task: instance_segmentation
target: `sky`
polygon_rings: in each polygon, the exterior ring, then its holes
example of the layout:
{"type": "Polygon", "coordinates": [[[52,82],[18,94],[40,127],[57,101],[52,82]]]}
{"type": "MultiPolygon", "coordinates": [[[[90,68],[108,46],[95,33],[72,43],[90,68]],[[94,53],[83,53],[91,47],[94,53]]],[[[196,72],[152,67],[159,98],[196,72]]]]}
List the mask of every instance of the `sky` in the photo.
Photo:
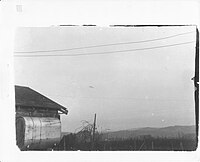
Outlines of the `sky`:
{"type": "Polygon", "coordinates": [[[73,132],[82,125],[82,121],[86,120],[92,123],[95,112],[97,115],[97,127],[99,131],[111,131],[144,127],[162,127],[174,125],[195,125],[194,98],[194,86],[191,78],[194,77],[195,45],[195,26],[169,27],[134,27],[130,28],[120,27],[57,27],[38,27],[32,28],[28,27],[18,28],[15,33],[14,65],[15,79],[15,85],[27,86],[37,91],[64,106],[69,110],[68,115],[61,115],[62,131],[73,132]],[[99,47],[85,48],[81,47],[95,46],[99,45],[108,45],[99,47]],[[134,50],[145,48],[147,50],[134,50]],[[23,55],[23,57],[15,56],[17,55],[23,55]],[[62,51],[55,50],[69,49],[62,51]],[[178,44],[188,42],[187,44],[178,44]]]}

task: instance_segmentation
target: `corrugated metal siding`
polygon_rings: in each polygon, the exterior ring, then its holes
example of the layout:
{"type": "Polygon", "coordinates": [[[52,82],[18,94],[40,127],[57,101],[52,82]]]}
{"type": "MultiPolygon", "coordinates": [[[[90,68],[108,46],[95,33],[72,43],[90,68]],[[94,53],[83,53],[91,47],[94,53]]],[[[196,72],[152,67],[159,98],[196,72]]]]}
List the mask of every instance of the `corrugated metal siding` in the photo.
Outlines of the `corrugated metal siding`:
{"type": "MultiPolygon", "coordinates": [[[[40,117],[19,117],[17,120],[17,125],[23,123],[23,127],[25,128],[17,127],[19,129],[19,128],[23,130],[24,128],[24,136],[23,141],[20,142],[20,141],[17,142],[20,149],[24,150],[29,149],[47,149],[52,147],[60,142],[61,134],[61,124],[60,120],[56,118],[40,117]]],[[[17,134],[17,140],[21,139],[23,138],[19,136],[23,136],[22,132],[17,134]]],[[[18,130],[19,133],[20,130],[18,130]]]]}

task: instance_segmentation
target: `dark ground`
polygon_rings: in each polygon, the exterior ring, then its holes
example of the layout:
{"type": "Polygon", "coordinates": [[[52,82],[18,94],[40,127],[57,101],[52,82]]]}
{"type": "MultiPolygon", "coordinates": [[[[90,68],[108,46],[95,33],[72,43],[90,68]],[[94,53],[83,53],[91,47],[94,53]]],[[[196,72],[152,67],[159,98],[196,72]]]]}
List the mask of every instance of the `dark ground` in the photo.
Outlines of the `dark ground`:
{"type": "Polygon", "coordinates": [[[55,150],[62,150],[77,151],[75,150],[89,151],[93,150],[100,151],[192,151],[196,150],[197,146],[196,138],[192,137],[167,138],[163,137],[157,137],[157,138],[149,136],[149,135],[145,136],[141,136],[137,138],[123,139],[116,139],[102,140],[100,137],[96,139],[94,143],[90,142],[93,140],[89,139],[86,139],[82,140],[78,139],[76,135],[74,134],[70,134],[63,137],[59,145],[55,150]],[[92,147],[93,144],[93,149],[92,147]]]}

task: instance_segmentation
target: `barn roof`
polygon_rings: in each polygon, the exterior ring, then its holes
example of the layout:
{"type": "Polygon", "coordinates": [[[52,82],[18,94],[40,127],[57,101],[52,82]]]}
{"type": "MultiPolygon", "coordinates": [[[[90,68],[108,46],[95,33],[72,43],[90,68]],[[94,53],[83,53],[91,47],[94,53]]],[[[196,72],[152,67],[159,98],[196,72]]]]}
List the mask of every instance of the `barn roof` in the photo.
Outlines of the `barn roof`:
{"type": "Polygon", "coordinates": [[[16,85],[15,88],[15,100],[16,106],[20,106],[33,107],[43,108],[56,109],[66,114],[67,114],[68,110],[64,107],[60,105],[52,100],[48,98],[36,91],[28,87],[20,86],[16,85]]]}

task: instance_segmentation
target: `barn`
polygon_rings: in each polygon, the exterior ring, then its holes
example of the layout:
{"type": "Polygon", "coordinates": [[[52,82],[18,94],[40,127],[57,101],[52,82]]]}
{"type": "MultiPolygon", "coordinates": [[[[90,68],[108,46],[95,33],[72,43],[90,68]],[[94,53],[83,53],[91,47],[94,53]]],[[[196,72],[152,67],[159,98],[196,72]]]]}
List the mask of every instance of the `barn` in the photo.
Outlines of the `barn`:
{"type": "Polygon", "coordinates": [[[38,92],[28,87],[15,85],[15,98],[16,120],[16,143],[20,150],[47,150],[56,147],[59,143],[61,139],[61,127],[60,114],[68,114],[68,109],[63,106],[46,97],[38,92]]]}

